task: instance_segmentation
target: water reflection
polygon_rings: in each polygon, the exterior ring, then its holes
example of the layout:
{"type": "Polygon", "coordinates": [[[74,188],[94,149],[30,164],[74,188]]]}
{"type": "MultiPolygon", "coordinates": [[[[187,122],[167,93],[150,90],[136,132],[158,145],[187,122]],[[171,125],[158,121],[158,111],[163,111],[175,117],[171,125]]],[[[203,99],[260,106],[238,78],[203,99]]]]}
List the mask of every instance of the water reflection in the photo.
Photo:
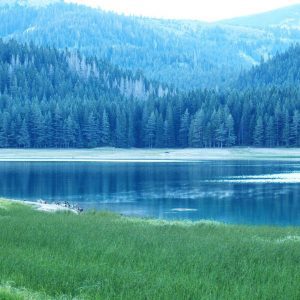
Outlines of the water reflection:
{"type": "Polygon", "coordinates": [[[221,221],[230,223],[251,224],[300,225],[300,181],[299,164],[292,163],[256,162],[230,162],[175,163],[29,163],[0,163],[0,196],[10,198],[30,200],[44,199],[50,201],[61,201],[66,200],[76,202],[85,208],[92,208],[115,211],[125,214],[168,219],[185,219],[194,220],[205,219],[221,221]]]}

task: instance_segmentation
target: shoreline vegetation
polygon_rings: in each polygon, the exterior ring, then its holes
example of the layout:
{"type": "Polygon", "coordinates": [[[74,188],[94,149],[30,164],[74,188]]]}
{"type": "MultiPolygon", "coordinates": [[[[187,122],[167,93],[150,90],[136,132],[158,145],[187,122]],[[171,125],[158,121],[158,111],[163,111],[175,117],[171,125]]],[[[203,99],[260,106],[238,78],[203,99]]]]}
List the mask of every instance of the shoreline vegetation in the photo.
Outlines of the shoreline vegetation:
{"type": "MultiPolygon", "coordinates": [[[[38,211],[51,213],[62,212],[71,212],[77,214],[78,214],[84,210],[80,210],[82,209],[78,207],[72,207],[63,203],[49,203],[43,200],[39,200],[35,202],[29,201],[18,200],[10,199],[9,199],[3,201],[7,201],[20,205],[24,205],[29,206],[38,211]]],[[[0,201],[0,206],[1,204],[1,199],[0,201]]]]}
{"type": "Polygon", "coordinates": [[[197,149],[190,148],[184,149],[137,149],[101,148],[93,149],[0,149],[0,161],[49,162],[100,162],[192,162],[212,160],[269,160],[295,161],[300,160],[300,148],[241,148],[205,149],[201,148],[197,149]]]}
{"type": "Polygon", "coordinates": [[[36,210],[31,206],[3,199],[0,203],[0,299],[167,299],[198,299],[201,295],[202,299],[300,299],[299,285],[300,277],[300,228],[296,227],[282,228],[228,225],[211,222],[173,222],[126,217],[106,212],[85,212],[79,215],[64,211],[52,213],[36,210]]]}

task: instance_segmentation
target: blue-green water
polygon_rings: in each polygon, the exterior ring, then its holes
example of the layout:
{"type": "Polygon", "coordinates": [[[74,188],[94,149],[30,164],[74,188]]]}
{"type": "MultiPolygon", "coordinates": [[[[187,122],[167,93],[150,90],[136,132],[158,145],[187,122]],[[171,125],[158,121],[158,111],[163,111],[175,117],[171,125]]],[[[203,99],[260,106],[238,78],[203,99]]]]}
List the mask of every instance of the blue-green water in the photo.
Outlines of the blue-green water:
{"type": "Polygon", "coordinates": [[[209,161],[196,163],[46,163],[26,163],[6,162],[0,163],[0,196],[8,198],[31,200],[43,199],[49,201],[67,201],[77,203],[85,209],[94,209],[114,211],[124,214],[165,219],[181,219],[196,220],[205,219],[237,224],[300,225],[300,163],[274,162],[209,161]]]}

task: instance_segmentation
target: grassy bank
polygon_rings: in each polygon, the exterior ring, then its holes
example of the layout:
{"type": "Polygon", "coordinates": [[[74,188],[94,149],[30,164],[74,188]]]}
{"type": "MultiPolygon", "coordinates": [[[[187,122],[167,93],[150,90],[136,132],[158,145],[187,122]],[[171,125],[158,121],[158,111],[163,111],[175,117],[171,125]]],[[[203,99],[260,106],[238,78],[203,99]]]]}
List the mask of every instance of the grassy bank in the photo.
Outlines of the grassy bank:
{"type": "Polygon", "coordinates": [[[227,226],[218,224],[200,223],[171,223],[128,218],[107,213],[86,213],[78,216],[70,213],[60,213],[52,214],[35,211],[30,207],[0,200],[0,299],[63,299],[103,299],[282,299],[300,299],[300,228],[274,228],[227,226]]]}

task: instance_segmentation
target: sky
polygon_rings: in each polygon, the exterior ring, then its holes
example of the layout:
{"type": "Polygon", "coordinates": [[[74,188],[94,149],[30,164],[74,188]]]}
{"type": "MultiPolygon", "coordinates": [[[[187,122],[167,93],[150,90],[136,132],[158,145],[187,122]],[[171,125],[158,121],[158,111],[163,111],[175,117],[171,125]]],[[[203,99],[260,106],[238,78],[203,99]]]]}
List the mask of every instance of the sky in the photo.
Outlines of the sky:
{"type": "Polygon", "coordinates": [[[300,0],[68,0],[65,2],[75,2],[95,7],[99,7],[105,10],[112,11],[129,15],[147,16],[160,18],[183,19],[193,19],[211,22],[213,21],[263,12],[278,8],[295,4],[300,4],[300,0]]]}

